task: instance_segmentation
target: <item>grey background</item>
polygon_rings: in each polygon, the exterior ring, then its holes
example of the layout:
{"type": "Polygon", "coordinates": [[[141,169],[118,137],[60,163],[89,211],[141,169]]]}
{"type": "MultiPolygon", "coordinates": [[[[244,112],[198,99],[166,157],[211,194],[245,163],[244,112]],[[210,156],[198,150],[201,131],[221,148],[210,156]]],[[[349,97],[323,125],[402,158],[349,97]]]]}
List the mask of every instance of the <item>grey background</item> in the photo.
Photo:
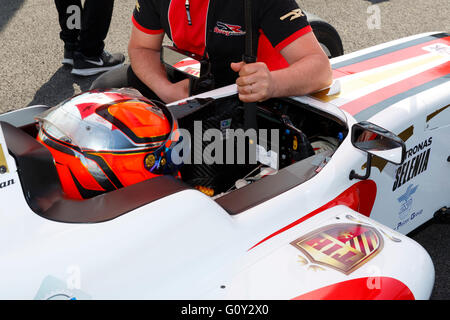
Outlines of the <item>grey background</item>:
{"type": "MultiPolygon", "coordinates": [[[[54,105],[66,98],[88,89],[95,77],[82,78],[70,75],[70,69],[61,65],[63,50],[62,43],[59,39],[59,27],[56,10],[53,0],[0,0],[0,112],[36,104],[54,105]]],[[[450,31],[450,6],[448,0],[298,0],[302,9],[320,16],[335,26],[342,38],[346,53],[398,38],[429,31],[450,31]],[[369,18],[368,7],[377,4],[381,14],[381,28],[370,30],[366,24],[369,18]]],[[[449,278],[450,262],[448,250],[450,241],[449,225],[430,223],[410,235],[428,250],[435,264],[436,274],[436,284],[432,295],[432,299],[449,299],[450,295],[449,278]]],[[[116,0],[110,31],[106,43],[107,51],[127,53],[127,43],[131,29],[131,14],[136,0],[116,0]]]]}

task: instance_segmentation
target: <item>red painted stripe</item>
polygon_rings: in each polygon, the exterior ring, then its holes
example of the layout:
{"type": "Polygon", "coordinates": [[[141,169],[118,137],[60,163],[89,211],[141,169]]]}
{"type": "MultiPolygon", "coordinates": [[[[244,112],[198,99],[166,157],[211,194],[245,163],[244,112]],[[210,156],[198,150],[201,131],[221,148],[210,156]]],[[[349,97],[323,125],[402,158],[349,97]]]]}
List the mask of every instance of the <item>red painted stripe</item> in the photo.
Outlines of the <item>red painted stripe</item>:
{"type": "Polygon", "coordinates": [[[397,51],[378,57],[370,59],[348,66],[333,70],[333,74],[336,79],[346,75],[353,74],[369,70],[405,60],[427,54],[429,54],[429,52],[422,49],[423,47],[439,43],[447,43],[450,41],[450,37],[446,37],[441,39],[438,39],[417,45],[397,51]]]}
{"type": "Polygon", "coordinates": [[[142,26],[135,20],[134,16],[132,16],[132,21],[134,26],[141,31],[147,34],[150,34],[155,35],[163,33],[165,31],[162,29],[156,30],[148,29],[142,26]]]}
{"type": "Polygon", "coordinates": [[[373,251],[377,244],[373,242],[371,238],[370,237],[366,237],[367,243],[370,251],[373,251]]]}
{"type": "Polygon", "coordinates": [[[432,69],[428,70],[416,75],[378,90],[341,106],[340,108],[348,112],[352,115],[354,115],[376,104],[389,98],[402,93],[436,79],[444,76],[450,73],[450,62],[447,62],[432,69]]]}
{"type": "Polygon", "coordinates": [[[339,70],[335,69],[332,70],[333,76],[333,78],[336,79],[349,75],[349,73],[345,73],[339,70]]]}
{"type": "Polygon", "coordinates": [[[293,300],[413,300],[415,299],[414,295],[406,285],[400,281],[389,277],[365,277],[341,282],[315,290],[305,294],[293,298],[293,300]]]}
{"type": "Polygon", "coordinates": [[[315,210],[272,234],[260,241],[249,249],[249,251],[266,241],[288,230],[310,218],[321,212],[338,205],[345,205],[354,210],[366,216],[370,216],[375,199],[377,190],[375,182],[372,180],[365,180],[363,181],[359,181],[343,192],[337,197],[321,207],[315,210]]]}
{"type": "Polygon", "coordinates": [[[357,241],[358,241],[359,247],[361,252],[365,255],[366,255],[366,249],[365,247],[361,236],[359,236],[354,240],[357,241]]]}
{"type": "Polygon", "coordinates": [[[312,29],[310,25],[307,26],[297,31],[287,38],[281,42],[277,45],[275,47],[276,50],[280,51],[297,39],[306,34],[312,31],[312,29]]]}

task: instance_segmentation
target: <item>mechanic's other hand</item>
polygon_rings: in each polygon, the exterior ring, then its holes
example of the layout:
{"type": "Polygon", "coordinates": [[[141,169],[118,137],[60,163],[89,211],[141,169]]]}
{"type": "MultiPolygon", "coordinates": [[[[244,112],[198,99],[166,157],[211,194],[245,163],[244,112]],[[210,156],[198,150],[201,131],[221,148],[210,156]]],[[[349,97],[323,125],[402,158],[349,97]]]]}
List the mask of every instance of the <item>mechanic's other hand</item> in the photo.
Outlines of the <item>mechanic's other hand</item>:
{"type": "Polygon", "coordinates": [[[188,98],[189,94],[189,79],[185,79],[178,82],[169,85],[164,92],[160,97],[165,103],[169,103],[183,99],[188,98]]]}
{"type": "Polygon", "coordinates": [[[240,100],[244,102],[254,102],[263,101],[271,98],[274,91],[274,82],[270,71],[265,63],[259,62],[248,64],[242,62],[237,63],[231,63],[232,70],[239,73],[239,77],[236,81],[240,100]]]}

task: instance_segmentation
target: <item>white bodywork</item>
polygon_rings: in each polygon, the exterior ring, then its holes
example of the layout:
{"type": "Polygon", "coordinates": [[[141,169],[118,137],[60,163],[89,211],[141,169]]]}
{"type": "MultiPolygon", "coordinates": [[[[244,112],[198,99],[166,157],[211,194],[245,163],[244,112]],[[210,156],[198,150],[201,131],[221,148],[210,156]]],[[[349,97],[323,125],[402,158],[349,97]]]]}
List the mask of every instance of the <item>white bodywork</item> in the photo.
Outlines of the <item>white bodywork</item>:
{"type": "MultiPolygon", "coordinates": [[[[450,164],[446,161],[450,144],[450,107],[428,121],[427,116],[449,104],[450,80],[400,101],[371,116],[368,120],[397,134],[414,125],[413,133],[406,142],[407,150],[431,138],[432,143],[422,149],[432,148],[426,172],[417,175],[393,191],[398,166],[388,163],[383,167],[373,166],[370,178],[376,185],[376,198],[369,218],[346,206],[331,202],[359,181],[349,179],[350,169],[363,174],[367,155],[353,146],[348,135],[323,169],[311,179],[292,189],[236,215],[230,215],[217,203],[197,190],[184,190],[148,204],[110,221],[90,224],[71,224],[51,221],[37,215],[29,207],[24,197],[14,159],[8,154],[3,135],[0,130],[0,142],[7,162],[8,172],[0,176],[0,202],[0,238],[3,245],[0,249],[0,299],[43,299],[60,297],[82,299],[293,299],[327,286],[336,287],[359,279],[363,285],[361,298],[373,299],[380,298],[395,299],[388,292],[412,292],[409,298],[426,299],[430,297],[434,282],[434,269],[431,259],[422,247],[404,235],[430,219],[435,211],[448,204],[450,164]],[[314,261],[290,242],[321,228],[343,223],[369,227],[382,237],[382,246],[372,258],[348,274],[314,261]],[[405,203],[398,200],[411,184],[417,189],[414,195],[407,194],[405,203]]],[[[295,98],[318,109],[339,115],[338,108],[344,103],[377,89],[365,87],[352,95],[325,102],[313,96],[295,98]]],[[[333,64],[425,36],[419,35],[334,59],[333,64]]],[[[234,85],[202,95],[210,97],[225,96],[236,93],[234,85]]],[[[358,121],[344,109],[348,128],[358,121]]],[[[357,75],[339,79],[344,94],[345,83],[357,75]]],[[[448,65],[448,55],[433,62],[448,65]]],[[[307,298],[326,298],[330,296],[317,294],[307,298]]],[[[374,87],[387,84],[375,83],[374,87]]]]}

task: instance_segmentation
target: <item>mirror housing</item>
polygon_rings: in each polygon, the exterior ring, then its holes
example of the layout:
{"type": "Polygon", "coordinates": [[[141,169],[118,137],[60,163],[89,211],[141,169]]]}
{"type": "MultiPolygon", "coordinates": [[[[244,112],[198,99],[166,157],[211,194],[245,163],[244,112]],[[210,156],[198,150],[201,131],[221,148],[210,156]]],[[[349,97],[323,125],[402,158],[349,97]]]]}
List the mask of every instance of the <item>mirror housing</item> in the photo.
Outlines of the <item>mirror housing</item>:
{"type": "Polygon", "coordinates": [[[189,95],[195,95],[210,90],[214,88],[214,81],[211,72],[211,65],[208,60],[199,55],[182,50],[172,46],[162,46],[161,53],[161,60],[168,70],[176,71],[180,73],[185,77],[191,80],[190,81],[189,95]]]}
{"type": "Polygon", "coordinates": [[[367,153],[366,172],[364,176],[358,175],[353,169],[350,173],[349,180],[356,179],[364,180],[369,178],[371,170],[372,157],[376,156],[389,162],[399,165],[404,162],[406,155],[406,147],[404,141],[396,135],[389,131],[381,127],[366,121],[364,121],[353,125],[351,135],[351,141],[354,147],[367,153]]]}
{"type": "Polygon", "coordinates": [[[390,162],[398,165],[403,163],[406,155],[406,147],[404,141],[396,135],[389,131],[381,127],[367,121],[363,121],[352,126],[351,141],[354,147],[361,150],[390,162]]]}

